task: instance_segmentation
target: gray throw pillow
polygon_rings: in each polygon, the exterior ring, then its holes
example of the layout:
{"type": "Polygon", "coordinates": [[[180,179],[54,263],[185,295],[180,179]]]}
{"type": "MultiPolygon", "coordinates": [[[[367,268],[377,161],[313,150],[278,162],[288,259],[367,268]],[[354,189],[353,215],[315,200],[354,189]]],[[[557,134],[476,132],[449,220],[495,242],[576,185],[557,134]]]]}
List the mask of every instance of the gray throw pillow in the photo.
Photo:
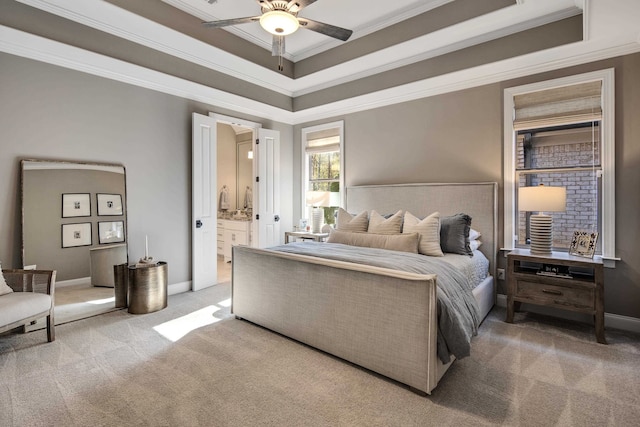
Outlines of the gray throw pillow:
{"type": "Polygon", "coordinates": [[[471,218],[468,214],[460,213],[455,215],[440,218],[440,223],[441,227],[440,232],[440,241],[442,252],[473,256],[473,253],[470,247],[469,236],[471,225],[471,218]]]}

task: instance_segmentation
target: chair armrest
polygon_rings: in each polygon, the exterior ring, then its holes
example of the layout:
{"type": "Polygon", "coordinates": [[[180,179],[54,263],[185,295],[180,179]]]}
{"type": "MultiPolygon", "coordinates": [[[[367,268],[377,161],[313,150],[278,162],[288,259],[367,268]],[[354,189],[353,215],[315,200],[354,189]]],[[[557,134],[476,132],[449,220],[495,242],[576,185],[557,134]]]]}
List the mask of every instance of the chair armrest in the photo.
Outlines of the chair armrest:
{"type": "Polygon", "coordinates": [[[45,293],[52,296],[54,295],[55,289],[56,270],[35,270],[13,269],[3,269],[2,272],[6,282],[15,292],[36,292],[45,293]]]}

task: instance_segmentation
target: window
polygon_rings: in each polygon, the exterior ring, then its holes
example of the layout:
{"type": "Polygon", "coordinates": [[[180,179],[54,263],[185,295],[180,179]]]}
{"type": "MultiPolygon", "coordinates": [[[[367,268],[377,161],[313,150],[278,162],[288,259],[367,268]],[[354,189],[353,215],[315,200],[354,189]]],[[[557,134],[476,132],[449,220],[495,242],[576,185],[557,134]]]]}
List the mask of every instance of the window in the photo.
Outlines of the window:
{"type": "Polygon", "coordinates": [[[313,205],[319,205],[324,207],[324,222],[332,225],[335,221],[335,212],[342,203],[343,173],[343,122],[340,121],[302,129],[303,161],[303,191],[302,198],[303,204],[302,213],[307,218],[311,218],[311,210],[313,205]],[[321,198],[323,201],[319,204],[313,200],[318,200],[317,192],[328,192],[329,197],[321,198]]]}
{"type": "Polygon", "coordinates": [[[504,125],[505,143],[504,147],[505,213],[504,247],[508,249],[527,246],[529,238],[528,224],[530,213],[518,211],[518,188],[540,184],[565,187],[567,191],[567,211],[550,213],[553,218],[553,250],[568,250],[574,231],[579,230],[597,231],[599,235],[597,253],[602,254],[605,259],[615,259],[614,117],[613,70],[605,70],[596,72],[507,89],[504,96],[505,112],[504,125]]]}

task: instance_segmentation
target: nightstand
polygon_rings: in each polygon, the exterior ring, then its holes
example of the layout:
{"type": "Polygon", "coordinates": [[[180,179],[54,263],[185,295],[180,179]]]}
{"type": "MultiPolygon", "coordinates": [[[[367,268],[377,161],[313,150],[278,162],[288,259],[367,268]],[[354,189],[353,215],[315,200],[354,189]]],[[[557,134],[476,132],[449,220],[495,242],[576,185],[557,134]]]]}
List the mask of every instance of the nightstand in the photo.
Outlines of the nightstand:
{"type": "Polygon", "coordinates": [[[517,249],[507,254],[507,309],[506,322],[513,323],[514,311],[519,309],[522,302],[593,315],[595,322],[595,335],[599,343],[606,344],[604,332],[604,269],[602,258],[597,256],[592,259],[574,256],[561,252],[554,252],[550,255],[532,255],[529,250],[517,249]]]}
{"type": "Polygon", "coordinates": [[[315,233],[303,231],[291,231],[289,232],[285,232],[285,244],[289,243],[290,238],[297,238],[305,240],[311,240],[321,242],[330,235],[327,233],[315,233]]]}

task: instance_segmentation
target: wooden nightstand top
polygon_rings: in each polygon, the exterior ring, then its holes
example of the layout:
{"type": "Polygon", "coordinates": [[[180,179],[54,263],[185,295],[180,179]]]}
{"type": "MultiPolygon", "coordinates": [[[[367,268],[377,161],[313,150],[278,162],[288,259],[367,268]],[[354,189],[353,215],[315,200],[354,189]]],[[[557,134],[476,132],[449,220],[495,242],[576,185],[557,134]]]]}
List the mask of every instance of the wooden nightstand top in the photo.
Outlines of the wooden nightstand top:
{"type": "Polygon", "coordinates": [[[567,252],[554,252],[550,255],[541,255],[531,254],[530,249],[514,249],[507,254],[507,257],[516,257],[520,259],[529,259],[534,262],[553,261],[563,261],[567,263],[594,265],[599,265],[603,264],[603,260],[601,256],[596,256],[592,259],[568,254],[567,252]]]}

